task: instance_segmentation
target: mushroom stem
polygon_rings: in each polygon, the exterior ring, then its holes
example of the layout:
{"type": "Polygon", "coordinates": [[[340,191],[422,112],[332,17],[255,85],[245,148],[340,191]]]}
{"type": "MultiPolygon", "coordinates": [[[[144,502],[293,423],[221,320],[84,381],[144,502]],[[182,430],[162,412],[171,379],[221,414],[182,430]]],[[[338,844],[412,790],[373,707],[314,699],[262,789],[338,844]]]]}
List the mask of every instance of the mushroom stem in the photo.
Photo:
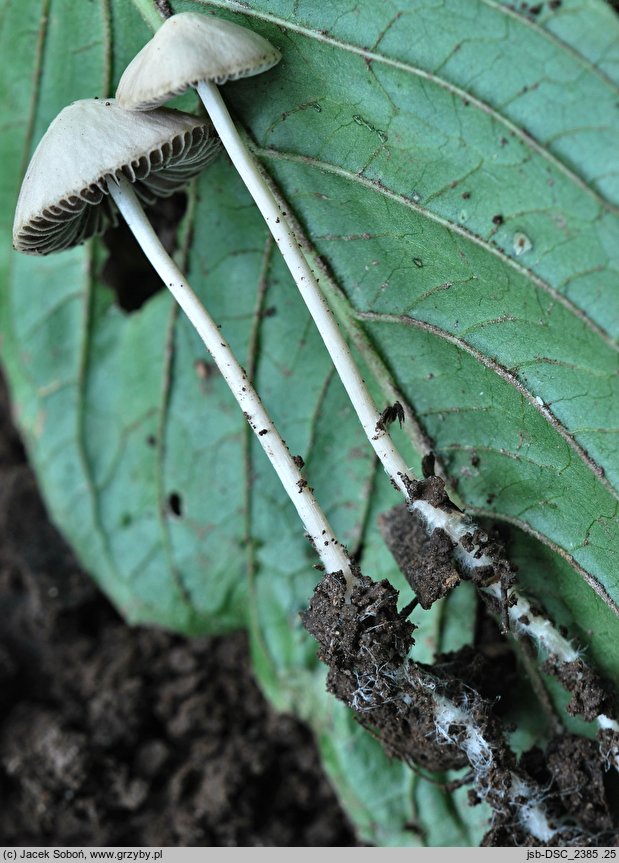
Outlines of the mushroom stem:
{"type": "Polygon", "coordinates": [[[196,88],[224,147],[262,214],[278,246],[296,284],[320,333],[367,437],[392,482],[408,498],[404,477],[409,476],[407,465],[395,447],[388,432],[379,424],[380,415],[353,359],[347,344],[311,269],[294,237],[292,230],[252,157],[236,129],[216,84],[206,81],[199,81],[196,88]]]}
{"type": "Polygon", "coordinates": [[[123,177],[108,180],[108,190],[143,251],[198,333],[236,399],[295,507],[309,537],[327,572],[342,571],[350,587],[354,579],[349,559],[343,546],[338,542],[330,525],[255,390],[219,329],[187,282],[184,276],[163,247],[146,216],[131,184],[123,177]]]}

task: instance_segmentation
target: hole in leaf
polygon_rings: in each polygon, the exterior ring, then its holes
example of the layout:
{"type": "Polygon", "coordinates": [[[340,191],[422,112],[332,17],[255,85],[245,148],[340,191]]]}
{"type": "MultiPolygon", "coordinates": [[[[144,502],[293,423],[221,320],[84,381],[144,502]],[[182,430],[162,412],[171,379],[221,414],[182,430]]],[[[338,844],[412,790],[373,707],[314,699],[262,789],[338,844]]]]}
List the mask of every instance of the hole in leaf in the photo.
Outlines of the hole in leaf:
{"type": "MultiPolygon", "coordinates": [[[[103,237],[103,241],[109,252],[108,258],[102,268],[100,276],[102,281],[114,291],[119,307],[127,312],[133,312],[141,308],[147,300],[164,288],[163,283],[145,256],[123,219],[119,219],[118,227],[108,230],[103,237]]],[[[179,192],[166,199],[161,199],[153,206],[146,209],[147,215],[164,247],[172,255],[176,248],[178,226],[186,211],[187,199],[185,193],[179,192]]]]}
{"type": "Polygon", "coordinates": [[[181,496],[176,492],[172,492],[168,498],[168,504],[170,512],[174,515],[178,517],[182,517],[182,508],[183,510],[182,500],[181,496]]]}

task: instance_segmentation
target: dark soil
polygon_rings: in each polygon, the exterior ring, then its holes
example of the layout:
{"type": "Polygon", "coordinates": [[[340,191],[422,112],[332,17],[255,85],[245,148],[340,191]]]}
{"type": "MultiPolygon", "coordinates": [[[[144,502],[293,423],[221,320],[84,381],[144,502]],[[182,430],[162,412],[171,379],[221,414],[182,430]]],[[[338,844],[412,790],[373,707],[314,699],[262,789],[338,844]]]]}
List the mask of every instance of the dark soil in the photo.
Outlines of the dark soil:
{"type": "Polygon", "coordinates": [[[414,627],[407,619],[408,610],[398,611],[398,593],[388,581],[374,582],[359,573],[349,588],[341,573],[326,574],[316,588],[308,609],[302,616],[305,627],[319,643],[318,657],[328,666],[327,690],[354,710],[359,722],[374,734],[389,755],[433,771],[470,766],[467,782],[471,806],[485,799],[493,811],[492,824],[482,843],[490,847],[556,844],[569,846],[615,845],[619,839],[605,785],[605,760],[596,742],[564,733],[551,740],[545,752],[535,749],[518,760],[509,747],[507,734],[496,707],[502,668],[504,681],[510,684],[510,665],[499,652],[492,658],[471,647],[438,657],[432,667],[410,659],[414,627]]]}
{"type": "Polygon", "coordinates": [[[439,529],[428,535],[421,516],[409,510],[406,504],[400,504],[379,516],[379,526],[383,539],[390,550],[397,564],[415,593],[420,605],[424,609],[428,609],[439,599],[451,591],[460,581],[460,576],[455,566],[453,554],[454,544],[445,531],[439,529]]]}
{"type": "Polygon", "coordinates": [[[20,443],[8,420],[6,393],[0,382],[0,795],[0,843],[33,845],[284,846],[353,846],[356,839],[321,770],[311,735],[296,719],[276,714],[263,699],[251,676],[245,635],[189,640],[157,630],[127,627],[78,566],[71,553],[47,519],[20,443]]]}
{"type": "Polygon", "coordinates": [[[612,698],[610,685],[599,680],[597,676],[581,659],[568,663],[560,663],[552,656],[544,664],[543,669],[548,673],[557,677],[563,686],[573,696],[566,708],[571,715],[581,716],[587,721],[592,721],[601,713],[612,712],[612,698]]]}

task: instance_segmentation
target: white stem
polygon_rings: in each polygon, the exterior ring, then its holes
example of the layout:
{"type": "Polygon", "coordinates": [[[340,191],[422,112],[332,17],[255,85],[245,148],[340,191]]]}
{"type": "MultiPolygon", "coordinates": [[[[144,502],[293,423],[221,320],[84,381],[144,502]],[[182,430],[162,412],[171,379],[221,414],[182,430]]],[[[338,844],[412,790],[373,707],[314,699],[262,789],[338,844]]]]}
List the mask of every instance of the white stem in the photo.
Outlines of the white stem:
{"type": "Polygon", "coordinates": [[[475,529],[458,513],[447,516],[442,510],[424,501],[411,501],[404,478],[411,476],[401,455],[395,447],[387,430],[377,426],[380,415],[362,378],[330,308],[306,259],[296,240],[288,222],[234,125],[217,86],[210,82],[198,82],[197,90],[228,154],[263,216],[275,240],[320,333],[367,437],[391,480],[409,503],[423,515],[429,533],[441,526],[457,544],[456,555],[462,564],[469,570],[490,565],[492,561],[486,554],[477,556],[462,546],[462,537],[475,529]]]}
{"type": "Polygon", "coordinates": [[[408,467],[395,447],[387,431],[377,428],[380,415],[362,378],[330,308],[298,244],[286,219],[247,148],[239,135],[216,85],[202,80],[196,88],[227,152],[263,216],[281,252],[294,280],[322,337],[336,369],[364,429],[366,435],[391,480],[407,498],[407,489],[402,477],[408,475],[408,467]]]}
{"type": "MultiPolygon", "coordinates": [[[[580,658],[580,654],[572,645],[570,641],[563,636],[549,620],[537,614],[533,611],[529,602],[515,590],[511,588],[510,593],[511,603],[508,610],[509,617],[515,632],[520,637],[527,636],[532,639],[539,649],[546,651],[549,655],[554,656],[562,663],[569,663],[574,662],[580,658]]],[[[483,591],[492,596],[501,603],[504,601],[500,584],[496,583],[483,588],[483,591]]]]}
{"type": "Polygon", "coordinates": [[[493,563],[487,555],[476,556],[462,546],[461,539],[475,530],[458,513],[446,518],[443,511],[423,501],[411,501],[405,480],[411,478],[407,465],[395,446],[387,430],[378,426],[380,415],[354,361],[330,308],[284,214],[281,210],[256,163],[239,135],[216,85],[212,82],[202,81],[195,86],[229,156],[258,207],[279,248],[293,278],[320,333],[367,437],[390,479],[411,505],[423,514],[429,534],[437,527],[442,527],[457,544],[456,555],[465,567],[472,570],[493,563]]]}
{"type": "Polygon", "coordinates": [[[306,530],[327,572],[343,571],[348,583],[352,583],[353,577],[348,556],[336,538],[329,524],[257,394],[215,323],[187,283],[184,276],[161,244],[145,214],[130,183],[124,177],[116,181],[108,181],[108,187],[110,194],[147,257],[195,328],[231,390],[296,509],[306,530]]]}

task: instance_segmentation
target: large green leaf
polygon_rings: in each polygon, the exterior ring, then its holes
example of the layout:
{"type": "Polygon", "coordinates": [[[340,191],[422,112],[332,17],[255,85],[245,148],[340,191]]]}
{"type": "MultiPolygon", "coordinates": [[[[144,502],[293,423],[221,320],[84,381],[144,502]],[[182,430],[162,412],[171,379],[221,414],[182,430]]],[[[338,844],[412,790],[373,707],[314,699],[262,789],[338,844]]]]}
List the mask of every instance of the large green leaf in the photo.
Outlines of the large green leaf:
{"type": "MultiPolygon", "coordinates": [[[[248,133],[249,141],[306,238],[308,254],[325,266],[321,279],[379,403],[405,398],[467,506],[517,528],[513,549],[525,585],[582,642],[607,676],[619,677],[619,650],[609,647],[619,605],[617,492],[618,486],[617,274],[619,253],[616,82],[619,72],[619,25],[603,0],[564,0],[530,15],[497,0],[326,4],[298,0],[187,2],[173,8],[212,11],[251,25],[282,49],[283,62],[262,77],[227,85],[224,96],[248,133]]],[[[464,844],[479,841],[485,815],[384,758],[378,746],[322,691],[324,674],[298,618],[318,577],[295,515],[217,374],[198,376],[193,366],[205,350],[165,294],[159,294],[131,316],[119,310],[100,276],[106,253],[100,242],[40,261],[12,254],[8,239],[19,182],[33,148],[54,115],[71,99],[110,94],[126,64],[159,21],[150,0],[115,0],[78,4],[65,0],[6,0],[0,5],[2,210],[0,337],[19,420],[51,512],[87,567],[131,622],[154,622],[189,634],[249,626],[258,677],[274,702],[307,718],[316,730],[330,774],[366,840],[384,844],[464,844]]],[[[376,515],[399,500],[373,460],[320,341],[247,193],[223,157],[198,182],[186,220],[184,258],[191,280],[254,377],[293,452],[302,454],[313,486],[337,531],[373,578],[387,577],[409,595],[378,535],[376,515]]],[[[425,661],[472,638],[474,600],[462,587],[430,612],[419,612],[416,656],[425,661]]],[[[415,469],[417,429],[395,433],[415,469]]],[[[541,733],[532,722],[525,744],[541,733]]]]}

